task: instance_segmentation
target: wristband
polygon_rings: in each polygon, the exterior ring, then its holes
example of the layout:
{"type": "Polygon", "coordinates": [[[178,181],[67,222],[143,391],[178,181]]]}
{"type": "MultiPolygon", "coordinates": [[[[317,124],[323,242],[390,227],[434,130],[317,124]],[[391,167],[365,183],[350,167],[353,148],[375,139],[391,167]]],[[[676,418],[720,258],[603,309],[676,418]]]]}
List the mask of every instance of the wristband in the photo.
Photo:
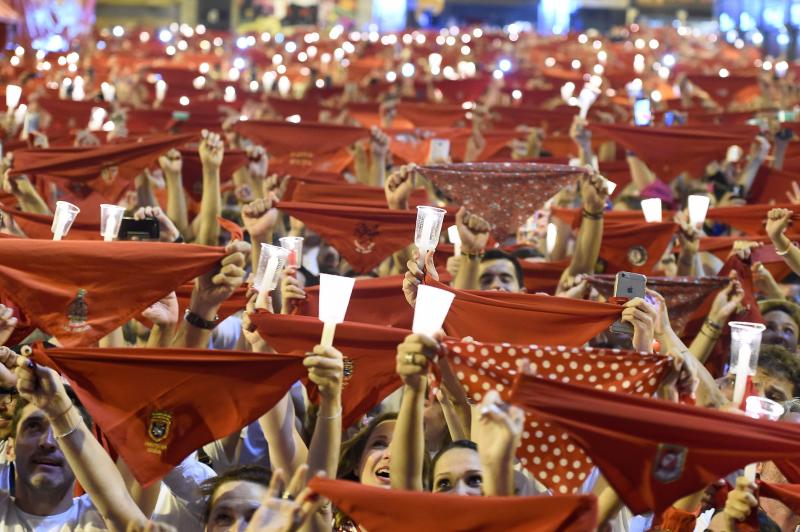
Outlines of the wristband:
{"type": "Polygon", "coordinates": [[[461,251],[460,255],[467,258],[472,259],[482,259],[484,255],[484,252],[478,252],[473,254],[465,252],[466,251],[461,251]]]}
{"type": "Polygon", "coordinates": [[[723,326],[718,324],[707,318],[705,321],[705,325],[706,323],[712,330],[717,331],[721,331],[723,326]]]}
{"type": "Polygon", "coordinates": [[[603,218],[604,212],[603,210],[593,213],[583,208],[582,211],[582,216],[593,220],[599,220],[603,218]]]}
{"type": "Polygon", "coordinates": [[[215,316],[214,320],[210,321],[204,319],[200,316],[196,314],[189,309],[186,309],[184,317],[185,321],[191,325],[197,328],[208,330],[212,330],[216,327],[219,320],[219,316],[215,316]]]}
{"type": "Polygon", "coordinates": [[[776,254],[780,256],[784,256],[787,255],[793,246],[794,245],[790,242],[789,246],[783,251],[779,251],[775,245],[775,250],[776,254]]]}
{"type": "Polygon", "coordinates": [[[318,415],[316,419],[331,420],[336,419],[340,417],[342,414],[342,408],[341,405],[337,413],[331,416],[322,416],[318,415]]]}

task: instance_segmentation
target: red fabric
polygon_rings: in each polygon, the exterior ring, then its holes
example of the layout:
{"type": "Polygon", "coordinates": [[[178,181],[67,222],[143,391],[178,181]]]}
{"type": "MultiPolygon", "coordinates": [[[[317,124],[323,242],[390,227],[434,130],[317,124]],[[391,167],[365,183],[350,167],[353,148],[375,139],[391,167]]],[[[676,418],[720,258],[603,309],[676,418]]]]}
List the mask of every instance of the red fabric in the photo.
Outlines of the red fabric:
{"type": "Polygon", "coordinates": [[[183,283],[211,269],[225,255],[222,249],[193,245],[138,242],[110,242],[50,241],[27,239],[1,239],[0,244],[0,285],[15,287],[8,295],[38,328],[54,336],[66,347],[88,346],[98,340],[183,283]]]}
{"type": "Polygon", "coordinates": [[[710,75],[690,74],[687,77],[690,82],[708,93],[716,102],[725,107],[735,100],[738,93],[743,90],[754,86],[758,87],[758,78],[755,76],[749,76],[731,75],[724,78],[714,74],[710,75]]]}
{"type": "Polygon", "coordinates": [[[479,215],[493,225],[492,233],[499,242],[516,231],[533,213],[541,208],[547,200],[560,190],[575,183],[585,170],[573,167],[532,163],[465,163],[420,167],[419,171],[456,204],[464,206],[469,212],[479,215]]]}
{"type": "MultiPolygon", "coordinates": [[[[13,210],[6,210],[6,212],[12,216],[14,221],[20,227],[27,237],[34,239],[52,240],[53,234],[51,231],[51,227],[53,220],[53,215],[45,215],[13,210]]],[[[99,219],[94,223],[79,220],[82,218],[86,218],[81,211],[73,223],[67,235],[63,237],[66,240],[103,240],[100,229],[99,219]]]]}
{"type": "MultiPolygon", "coordinates": [[[[387,208],[386,196],[383,188],[352,184],[332,184],[310,183],[301,182],[295,187],[291,195],[285,198],[295,202],[304,202],[354,206],[358,207],[387,208]]],[[[426,189],[415,189],[411,194],[409,201],[410,206],[424,205],[429,201],[426,189]]]]}
{"type": "Polygon", "coordinates": [[[62,132],[77,129],[81,129],[86,128],[91,117],[91,110],[95,107],[100,107],[108,110],[107,105],[102,102],[86,100],[85,101],[63,100],[55,98],[41,97],[36,101],[45,112],[51,115],[52,121],[46,132],[47,133],[62,132]]]}
{"type": "Polygon", "coordinates": [[[678,509],[671,505],[667,510],[657,516],[652,525],[652,529],[667,532],[693,532],[696,525],[697,517],[694,513],[678,509]]]}
{"type": "Polygon", "coordinates": [[[589,495],[577,496],[527,497],[470,497],[414,491],[392,490],[368,486],[348,481],[332,480],[316,477],[309,482],[309,487],[315,492],[331,500],[334,505],[364,529],[386,532],[405,532],[409,530],[451,532],[473,531],[492,532],[528,532],[532,531],[549,532],[583,532],[594,529],[597,514],[596,497],[589,495]]]}
{"type": "Polygon", "coordinates": [[[106,349],[53,349],[43,353],[70,382],[81,401],[140,483],[146,487],[164,476],[190,454],[207,443],[234,433],[255,420],[270,409],[306,371],[302,363],[302,356],[216,350],[125,348],[106,349]],[[152,433],[151,423],[158,420],[158,413],[169,414],[169,427],[165,436],[160,442],[152,433]]]}
{"type": "Polygon", "coordinates": [[[590,128],[593,132],[612,139],[632,151],[650,167],[661,179],[668,181],[682,171],[687,171],[693,178],[702,175],[707,164],[713,161],[724,159],[728,147],[732,145],[748,146],[758,132],[758,127],[733,127],[719,128],[715,126],[707,128],[689,127],[642,127],[622,125],[591,124],[590,128]]]}
{"type": "MultiPolygon", "coordinates": [[[[244,285],[237,288],[233,294],[227,300],[222,303],[217,312],[220,322],[224,320],[237,312],[244,310],[248,302],[247,295],[250,286],[244,285]]],[[[189,306],[191,302],[191,296],[195,286],[195,282],[191,281],[181,285],[174,290],[178,303],[178,316],[182,317],[189,306]]],[[[136,319],[149,327],[153,326],[152,322],[143,317],[140,312],[136,319]]]]}
{"type": "Polygon", "coordinates": [[[758,493],[759,497],[764,497],[778,500],[785,505],[796,514],[800,514],[800,485],[796,484],[776,484],[759,481],[758,486],[758,493]]]}
{"type": "Polygon", "coordinates": [[[579,113],[578,107],[571,107],[567,109],[560,109],[548,110],[536,108],[518,107],[507,107],[497,106],[492,108],[490,113],[492,122],[495,127],[514,129],[520,125],[543,128],[549,135],[560,134],[567,135],[574,119],[579,113]]]}
{"type": "MultiPolygon", "coordinates": [[[[373,407],[402,385],[396,371],[395,359],[398,346],[411,331],[407,330],[356,323],[345,322],[336,326],[334,347],[343,353],[345,364],[344,386],[342,392],[343,428],[354,424],[373,407]]],[[[303,354],[310,352],[320,341],[323,324],[316,317],[276,315],[263,311],[257,311],[250,314],[252,322],[266,342],[280,352],[303,354]]],[[[305,378],[310,398],[317,400],[316,387],[305,378]]]]}
{"type": "MultiPolygon", "coordinates": [[[[337,249],[342,256],[356,272],[363,273],[374,269],[389,255],[413,243],[417,212],[410,210],[395,210],[309,203],[279,202],[277,207],[303,222],[337,249]]],[[[445,216],[446,221],[449,217],[452,224],[452,217],[445,216]]]]}
{"type": "MultiPolygon", "coordinates": [[[[414,310],[407,302],[402,290],[403,275],[396,275],[375,279],[356,279],[345,317],[345,321],[407,329],[412,327],[414,310]]],[[[319,286],[306,288],[306,300],[299,305],[300,314],[317,317],[319,308],[319,286]]]]}
{"type": "Polygon", "coordinates": [[[448,335],[459,338],[470,336],[479,341],[490,342],[505,342],[525,344],[580,346],[603,330],[617,319],[621,313],[621,307],[617,305],[541,295],[502,292],[462,290],[454,289],[427,276],[424,283],[456,294],[444,324],[444,328],[448,335]]]}
{"type": "Polygon", "coordinates": [[[726,207],[721,207],[709,209],[707,215],[707,219],[714,220],[732,226],[732,227],[749,235],[761,235],[765,234],[765,225],[768,212],[774,208],[784,208],[793,211],[793,220],[800,219],[800,206],[786,203],[769,205],[767,204],[756,204],[726,207]]]}
{"type": "Polygon", "coordinates": [[[216,219],[222,229],[226,231],[230,234],[231,240],[235,240],[244,241],[244,232],[243,228],[236,223],[230,220],[217,216],[216,219]]]}
{"type": "Polygon", "coordinates": [[[512,401],[568,431],[575,440],[589,455],[626,505],[637,515],[649,511],[662,512],[678,499],[701,489],[727,474],[749,463],[795,457],[800,450],[800,426],[753,419],[739,415],[652,399],[602,391],[528,376],[520,375],[514,383],[512,401]]]}
{"type": "Polygon", "coordinates": [[[571,261],[568,259],[556,262],[534,261],[523,259],[519,261],[523,270],[525,287],[529,293],[545,292],[551,295],[555,294],[559,282],[564,270],[568,267],[571,261]]]}
{"type": "Polygon", "coordinates": [[[248,137],[263,145],[271,155],[282,155],[294,153],[300,154],[307,153],[312,156],[332,152],[348,146],[369,135],[369,130],[364,128],[317,123],[301,123],[297,124],[286,122],[250,120],[236,123],[233,129],[243,136],[248,137]]]}
{"type": "Polygon", "coordinates": [[[669,245],[678,226],[673,222],[657,223],[648,223],[643,221],[639,223],[619,224],[609,224],[604,227],[600,252],[600,257],[604,264],[603,273],[615,273],[619,271],[629,271],[647,274],[651,274],[669,245]]]}
{"type": "Polygon", "coordinates": [[[2,345],[10,346],[14,346],[19,344],[32,333],[36,330],[36,328],[22,311],[16,306],[12,300],[2,293],[0,293],[0,304],[12,309],[12,316],[17,318],[18,322],[12,334],[7,341],[2,345]]]}
{"type": "Polygon", "coordinates": [[[460,104],[441,104],[400,102],[397,106],[397,115],[410,121],[414,127],[453,127],[460,122],[466,122],[465,111],[460,104]]]}
{"type": "MultiPolygon", "coordinates": [[[[184,188],[195,201],[201,201],[202,197],[202,164],[197,149],[184,148],[179,150],[181,154],[182,162],[182,171],[181,175],[184,188]]],[[[224,154],[222,164],[220,170],[220,178],[221,182],[231,180],[235,172],[248,164],[248,158],[246,153],[242,150],[226,150],[224,154]]]]}
{"type": "Polygon", "coordinates": [[[103,169],[118,167],[117,178],[122,179],[132,179],[162,154],[173,148],[183,145],[195,138],[195,134],[184,134],[180,135],[154,135],[118,143],[83,149],[75,148],[69,152],[56,148],[45,150],[32,150],[15,153],[14,165],[9,174],[13,176],[24,174],[42,174],[77,181],[88,182],[99,177],[103,169]]]}
{"type": "MultiPolygon", "coordinates": [[[[604,212],[603,217],[605,226],[622,224],[626,225],[639,223],[640,224],[645,223],[644,215],[641,210],[613,210],[604,212]]],[[[580,227],[582,216],[581,209],[554,207],[551,211],[552,215],[576,228],[580,227]]],[[[662,220],[671,220],[676,212],[667,210],[662,210],[662,220]]]]}
{"type": "MultiPolygon", "coordinates": [[[[655,393],[668,368],[669,360],[663,356],[604,349],[551,347],[531,345],[489,344],[473,342],[469,343],[448,340],[443,344],[450,364],[471,402],[480,402],[488,390],[496,389],[507,402],[510,398],[511,384],[516,374],[516,361],[518,357],[529,358],[536,373],[545,378],[631,394],[650,396],[655,393]]],[[[578,491],[594,466],[588,457],[562,429],[535,415],[528,415],[517,454],[523,465],[534,477],[556,493],[564,494],[578,491]]]]}
{"type": "Polygon", "coordinates": [[[781,171],[765,167],[761,167],[758,172],[748,195],[750,202],[756,204],[767,204],[771,202],[783,203],[787,201],[787,193],[792,192],[792,182],[800,182],[800,174],[796,172],[781,171]]]}
{"type": "MultiPolygon", "coordinates": [[[[701,278],[685,277],[647,277],[647,287],[659,293],[665,298],[672,327],[675,332],[680,335],[691,316],[703,303],[719,290],[728,285],[728,279],[721,277],[705,277],[701,278]]],[[[590,285],[594,288],[606,299],[613,297],[613,291],[616,277],[612,275],[591,275],[588,279],[590,285]]]]}
{"type": "Polygon", "coordinates": [[[455,80],[445,79],[441,79],[434,81],[434,87],[442,92],[445,100],[459,104],[464,102],[477,100],[483,93],[489,85],[491,78],[487,76],[478,76],[471,78],[459,79],[455,80]]]}

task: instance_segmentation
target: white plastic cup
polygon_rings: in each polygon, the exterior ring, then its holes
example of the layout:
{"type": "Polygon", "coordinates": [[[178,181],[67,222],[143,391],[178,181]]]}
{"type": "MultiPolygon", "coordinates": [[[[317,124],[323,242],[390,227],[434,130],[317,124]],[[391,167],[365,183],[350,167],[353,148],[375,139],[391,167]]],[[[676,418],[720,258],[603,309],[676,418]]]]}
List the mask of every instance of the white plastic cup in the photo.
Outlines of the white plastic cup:
{"type": "Polygon", "coordinates": [[[455,295],[454,293],[433,287],[424,285],[418,287],[412,330],[416,334],[425,335],[431,337],[440,330],[447,315],[455,295]]]}
{"type": "Polygon", "coordinates": [[[417,206],[417,213],[415,235],[415,244],[420,253],[420,260],[424,263],[425,254],[429,251],[435,250],[439,241],[440,234],[443,221],[446,211],[437,207],[425,206],[417,206]]]}
{"type": "Polygon", "coordinates": [[[11,112],[17,107],[20,101],[22,90],[21,86],[15,85],[6,85],[6,103],[8,111],[11,112]]]}
{"type": "Polygon", "coordinates": [[[730,322],[731,332],[731,355],[729,373],[736,373],[733,398],[734,405],[740,405],[744,398],[748,378],[756,373],[760,345],[762,333],[765,328],[763,324],[744,322],[730,322]]]}
{"type": "MultiPolygon", "coordinates": [[[[745,401],[745,412],[747,416],[756,419],[765,419],[773,421],[777,421],[784,413],[784,408],[778,403],[767,398],[756,396],[748,396],[745,401]]],[[[755,482],[757,465],[756,462],[745,466],[744,474],[751,482],[755,482]]]]}
{"type": "Polygon", "coordinates": [[[448,237],[450,241],[454,246],[454,254],[456,257],[460,256],[461,250],[461,239],[456,225],[448,227],[448,237]]]}
{"type": "Polygon", "coordinates": [[[324,347],[332,347],[336,324],[343,322],[349,303],[355,279],[346,277],[326,274],[320,274],[319,309],[319,318],[324,324],[322,337],[320,344],[324,347]]]}
{"type": "Polygon", "coordinates": [[[738,163],[743,155],[743,150],[740,146],[736,145],[732,145],[727,148],[725,162],[728,163],[738,163]]]}
{"type": "Polygon", "coordinates": [[[259,261],[254,280],[254,286],[257,291],[268,293],[276,288],[279,275],[282,270],[285,266],[289,255],[289,251],[281,247],[268,244],[261,244],[261,249],[259,257],[259,261]]]}
{"type": "Polygon", "coordinates": [[[111,204],[101,204],[101,221],[100,225],[101,231],[104,241],[111,241],[117,238],[123,216],[125,211],[124,207],[111,204]]]}
{"type": "Polygon", "coordinates": [[[710,201],[709,197],[701,195],[690,195],[688,198],[688,204],[689,220],[691,225],[696,228],[702,226],[705,220],[710,201]]]}
{"type": "Polygon", "coordinates": [[[651,223],[658,223],[662,222],[662,204],[660,198],[650,198],[641,201],[641,206],[646,222],[651,223]]]}
{"type": "Polygon", "coordinates": [[[298,268],[302,267],[303,247],[304,237],[290,237],[292,236],[280,238],[279,240],[281,247],[289,251],[287,262],[287,266],[294,266],[298,268]]]}
{"type": "Polygon", "coordinates": [[[51,227],[51,231],[53,234],[53,240],[60,240],[67,235],[72,225],[80,210],[77,206],[65,201],[56,201],[56,209],[51,227]]]}
{"type": "Polygon", "coordinates": [[[167,90],[167,83],[162,80],[158,80],[155,85],[155,97],[156,101],[160,102],[164,100],[167,90]]]}
{"type": "Polygon", "coordinates": [[[101,91],[105,102],[111,102],[115,99],[116,89],[114,85],[108,82],[101,82],[101,91]]]}

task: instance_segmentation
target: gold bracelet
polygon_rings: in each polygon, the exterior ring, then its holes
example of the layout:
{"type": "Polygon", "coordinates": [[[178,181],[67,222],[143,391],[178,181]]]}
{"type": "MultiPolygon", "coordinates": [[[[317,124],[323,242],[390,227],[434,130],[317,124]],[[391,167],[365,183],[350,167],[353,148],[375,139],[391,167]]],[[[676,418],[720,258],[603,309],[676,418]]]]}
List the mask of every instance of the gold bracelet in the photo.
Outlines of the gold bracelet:
{"type": "Polygon", "coordinates": [[[789,246],[783,251],[779,251],[775,245],[775,248],[776,254],[780,256],[784,256],[787,255],[793,246],[793,243],[790,242],[789,246]]]}
{"type": "Polygon", "coordinates": [[[319,415],[318,414],[317,419],[327,420],[331,420],[339,418],[342,414],[342,409],[341,405],[337,413],[331,416],[323,416],[319,415]]]}

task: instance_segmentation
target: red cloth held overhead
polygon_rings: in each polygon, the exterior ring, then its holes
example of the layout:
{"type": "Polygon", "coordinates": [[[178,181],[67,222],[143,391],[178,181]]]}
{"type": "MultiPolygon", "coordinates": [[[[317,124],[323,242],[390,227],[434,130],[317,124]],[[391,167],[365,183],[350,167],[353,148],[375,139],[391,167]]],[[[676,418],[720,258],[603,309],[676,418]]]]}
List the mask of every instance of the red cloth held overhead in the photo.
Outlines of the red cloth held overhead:
{"type": "Polygon", "coordinates": [[[660,513],[681,497],[695,492],[749,463],[795,457],[800,453],[800,427],[692,406],[604,391],[520,374],[514,384],[511,400],[569,432],[575,440],[592,459],[626,505],[636,514],[652,511],[660,513]]]}
{"type": "Polygon", "coordinates": [[[759,498],[764,497],[779,500],[796,514],[800,514],[800,484],[780,484],[768,483],[763,481],[759,481],[758,486],[758,494],[759,498]]]}
{"type": "MultiPolygon", "coordinates": [[[[398,346],[411,331],[403,329],[346,322],[337,325],[333,346],[341,352],[344,358],[344,382],[342,396],[343,426],[348,427],[355,423],[365,414],[402,384],[396,372],[395,358],[398,346]]],[[[283,315],[274,315],[262,310],[250,314],[251,319],[263,339],[279,352],[305,354],[311,351],[321,338],[323,324],[315,317],[283,315]]],[[[317,388],[306,379],[310,397],[315,400],[317,388]]]]}
{"type": "Polygon", "coordinates": [[[713,161],[724,159],[728,147],[732,145],[748,146],[752,140],[758,133],[758,127],[717,128],[681,127],[643,127],[623,125],[591,124],[590,130],[605,137],[612,139],[631,151],[642,160],[663,180],[668,181],[682,171],[686,171],[694,178],[702,175],[707,164],[713,161]]]}
{"type": "Polygon", "coordinates": [[[310,203],[280,202],[275,206],[301,221],[335,247],[357,273],[367,272],[378,266],[389,255],[413,243],[416,224],[416,211],[408,210],[396,210],[310,203]]]}
{"type": "MultiPolygon", "coordinates": [[[[630,394],[650,396],[656,392],[669,366],[669,359],[664,356],[606,349],[553,347],[530,345],[495,344],[446,340],[443,345],[448,361],[470,400],[480,402],[488,390],[496,389],[505,401],[509,400],[513,381],[517,372],[516,358],[529,358],[536,373],[545,378],[630,394]]],[[[524,467],[539,481],[556,493],[564,494],[578,491],[593,467],[591,460],[561,428],[534,414],[526,417],[524,429],[517,455],[524,467]]]]}
{"type": "Polygon", "coordinates": [[[161,134],[143,137],[112,144],[82,149],[77,148],[69,152],[60,151],[53,155],[48,155],[49,150],[30,150],[21,154],[15,153],[14,167],[9,171],[11,176],[26,174],[44,174],[49,176],[84,182],[91,181],[99,177],[104,169],[108,169],[119,179],[132,179],[146,167],[157,159],[159,155],[193,140],[196,134],[166,135],[161,134]],[[25,159],[20,159],[17,155],[23,155],[25,159]]]}
{"type": "MultiPolygon", "coordinates": [[[[407,329],[412,327],[414,310],[406,301],[402,288],[404,275],[396,275],[373,279],[356,279],[345,317],[345,321],[407,329]]],[[[317,317],[319,308],[319,286],[306,288],[306,300],[299,303],[300,314],[317,317]]]]}
{"type": "Polygon", "coordinates": [[[14,288],[6,294],[30,319],[34,325],[56,338],[66,347],[89,346],[183,283],[208,271],[225,256],[223,249],[194,245],[138,242],[123,242],[50,241],[27,239],[1,239],[0,244],[0,285],[14,288]]]}
{"type": "Polygon", "coordinates": [[[49,359],[70,382],[81,401],[141,485],[147,486],[160,479],[190,454],[207,443],[236,432],[268,411],[306,371],[300,356],[217,350],[127,348],[87,349],[56,349],[34,352],[44,360],[49,359]]]}
{"type": "MultiPolygon", "coordinates": [[[[675,332],[680,335],[691,316],[710,296],[728,285],[728,279],[724,277],[705,277],[701,278],[687,277],[647,277],[647,287],[657,292],[665,298],[672,327],[675,332]]],[[[611,275],[589,275],[588,280],[590,285],[597,290],[604,298],[608,299],[613,296],[615,276],[611,275]]]]}
{"type": "Polygon", "coordinates": [[[469,212],[479,215],[493,225],[492,233],[499,242],[512,234],[550,198],[560,190],[574,183],[586,170],[575,167],[529,163],[464,163],[419,167],[420,173],[431,181],[458,205],[463,205],[469,212]]]}
{"type": "MultiPolygon", "coordinates": [[[[359,207],[388,208],[384,188],[344,183],[338,184],[328,184],[300,182],[294,189],[291,195],[287,199],[294,202],[320,203],[338,205],[347,205],[359,207]]],[[[429,201],[426,189],[415,189],[411,194],[409,201],[410,206],[423,205],[429,201]]]]}
{"type": "Polygon", "coordinates": [[[748,235],[764,235],[767,217],[767,213],[774,208],[783,208],[793,211],[792,220],[800,220],[800,206],[787,203],[782,204],[756,204],[726,207],[709,208],[707,215],[707,219],[714,220],[718,222],[726,224],[748,235]]]}
{"type": "Polygon", "coordinates": [[[349,481],[333,480],[316,477],[309,481],[309,488],[328,499],[341,511],[365,529],[386,532],[405,532],[409,530],[449,532],[477,531],[486,532],[584,532],[595,528],[597,516],[596,499],[593,495],[537,497],[467,497],[416,491],[392,490],[368,486],[349,481]]]}
{"type": "Polygon", "coordinates": [[[459,338],[470,336],[479,341],[488,342],[504,342],[526,344],[581,346],[615,321],[621,315],[622,307],[617,305],[542,295],[493,291],[456,290],[427,276],[424,283],[456,294],[444,324],[444,329],[448,335],[459,338]]]}
{"type": "Polygon", "coordinates": [[[316,155],[328,153],[344,148],[369,135],[369,129],[355,127],[320,123],[315,122],[298,124],[282,121],[247,120],[238,122],[233,129],[243,136],[248,137],[263,145],[270,155],[296,154],[297,157],[307,157],[311,158],[316,155]]]}
{"type": "MultiPolygon", "coordinates": [[[[12,216],[14,221],[22,230],[28,238],[39,239],[52,240],[53,234],[51,230],[53,219],[53,215],[49,215],[37,214],[14,210],[6,210],[7,213],[12,216]]],[[[94,223],[80,220],[82,213],[79,213],[77,218],[73,223],[67,235],[63,237],[66,240],[103,240],[100,229],[99,219],[94,223]]]]}
{"type": "MultiPolygon", "coordinates": [[[[197,201],[201,201],[202,197],[202,165],[199,154],[197,149],[183,148],[179,150],[182,158],[182,171],[181,175],[184,188],[191,197],[197,201]]],[[[248,165],[248,155],[242,150],[225,150],[220,170],[220,181],[230,181],[234,173],[242,167],[248,165]]]]}
{"type": "Polygon", "coordinates": [[[670,222],[658,223],[643,222],[638,223],[620,224],[607,224],[603,230],[600,258],[604,265],[603,273],[615,273],[619,271],[629,271],[646,274],[651,274],[672,240],[674,234],[678,227],[675,223],[670,222]]]}
{"type": "Polygon", "coordinates": [[[800,182],[800,173],[787,171],[778,170],[762,166],[758,172],[748,195],[750,202],[754,204],[767,204],[771,202],[785,203],[787,200],[787,193],[792,192],[792,182],[800,182]]]}
{"type": "Polygon", "coordinates": [[[758,77],[754,76],[730,75],[723,78],[715,74],[708,75],[694,74],[689,74],[687,77],[690,82],[705,91],[721,106],[726,107],[735,100],[738,93],[743,90],[753,87],[758,87],[758,77]]]}
{"type": "Polygon", "coordinates": [[[570,265],[570,259],[555,262],[537,261],[533,261],[521,258],[520,262],[524,276],[524,283],[526,290],[530,293],[545,292],[551,295],[555,294],[559,282],[564,270],[570,265]]]}
{"type": "MultiPolygon", "coordinates": [[[[220,322],[245,308],[248,302],[247,295],[249,288],[246,284],[237,288],[231,296],[227,300],[222,303],[217,312],[220,322]]],[[[195,286],[195,281],[182,284],[174,290],[178,303],[178,316],[182,317],[189,306],[191,302],[191,295],[195,286]]],[[[149,327],[153,325],[151,322],[140,315],[135,318],[149,327]]]]}
{"type": "Polygon", "coordinates": [[[397,105],[397,115],[413,123],[413,127],[420,127],[424,128],[431,127],[453,127],[460,122],[466,122],[465,111],[461,104],[442,104],[402,102],[397,105]]]}

